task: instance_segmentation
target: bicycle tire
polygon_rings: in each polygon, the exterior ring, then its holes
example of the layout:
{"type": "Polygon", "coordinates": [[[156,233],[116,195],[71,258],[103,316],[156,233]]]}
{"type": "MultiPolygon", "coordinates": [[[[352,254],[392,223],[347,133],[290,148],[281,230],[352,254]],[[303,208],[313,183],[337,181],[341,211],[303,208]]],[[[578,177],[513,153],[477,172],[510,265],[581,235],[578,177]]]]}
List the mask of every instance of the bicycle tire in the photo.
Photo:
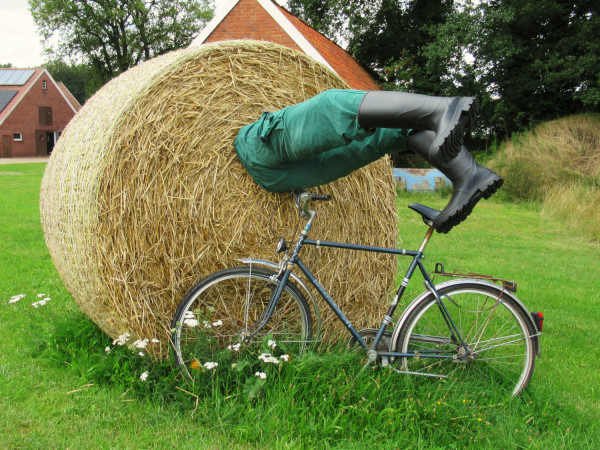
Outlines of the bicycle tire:
{"type": "Polygon", "coordinates": [[[449,378],[452,382],[482,384],[481,389],[489,389],[489,382],[511,391],[513,397],[519,395],[529,382],[534,371],[536,348],[533,337],[537,332],[526,312],[510,295],[498,288],[467,281],[440,288],[439,293],[453,321],[468,347],[474,354],[466,359],[464,349],[457,340],[452,338],[449,328],[441,313],[436,297],[431,293],[416,304],[406,319],[400,324],[401,328],[393,334],[390,348],[402,353],[417,352],[420,356],[399,358],[401,370],[414,374],[437,375],[449,378]],[[439,356],[453,356],[448,359],[439,359],[422,357],[427,353],[439,356]]]}
{"type": "MultiPolygon", "coordinates": [[[[190,376],[194,369],[202,370],[202,365],[208,362],[220,363],[230,360],[237,344],[243,345],[243,337],[249,333],[249,327],[258,321],[279,284],[275,278],[277,273],[268,269],[248,266],[222,270],[207,277],[192,287],[178,306],[171,325],[171,344],[176,365],[183,366],[190,376]]],[[[302,352],[312,337],[312,318],[306,298],[292,282],[288,280],[273,315],[267,324],[254,339],[261,340],[264,336],[271,335],[274,341],[288,352],[297,353],[302,352]]]]}

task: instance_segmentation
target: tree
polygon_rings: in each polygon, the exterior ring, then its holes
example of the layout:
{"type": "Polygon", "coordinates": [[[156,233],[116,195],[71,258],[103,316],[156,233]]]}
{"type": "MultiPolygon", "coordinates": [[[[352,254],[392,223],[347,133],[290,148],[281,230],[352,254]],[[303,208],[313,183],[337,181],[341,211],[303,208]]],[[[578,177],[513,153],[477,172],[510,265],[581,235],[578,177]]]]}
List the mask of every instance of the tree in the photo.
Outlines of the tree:
{"type": "Polygon", "coordinates": [[[430,66],[445,67],[443,89],[446,94],[466,93],[465,88],[475,88],[487,104],[487,127],[501,137],[529,128],[535,123],[575,113],[598,109],[600,105],[600,78],[598,70],[600,66],[600,21],[597,1],[536,0],[491,0],[487,2],[468,3],[466,8],[456,11],[450,20],[434,29],[439,38],[423,50],[430,66]],[[464,58],[465,53],[471,55],[471,59],[464,58]]]}
{"type": "Polygon", "coordinates": [[[431,27],[445,22],[448,16],[453,10],[454,0],[289,0],[288,5],[292,13],[296,14],[313,27],[342,44],[347,43],[347,48],[357,61],[389,87],[394,86],[399,89],[414,89],[425,93],[436,94],[438,90],[437,79],[440,73],[426,73],[422,70],[426,62],[425,56],[419,50],[435,39],[430,33],[431,27]],[[386,70],[390,67],[402,67],[402,71],[386,70]],[[407,76],[411,77],[410,83],[402,79],[407,76]]]}
{"type": "Polygon", "coordinates": [[[106,81],[140,62],[169,51],[187,46],[203,26],[212,16],[212,11],[209,7],[209,0],[28,0],[34,20],[46,43],[50,45],[48,52],[56,58],[66,58],[88,64],[95,69],[102,79],[106,81]]]}
{"type": "Polygon", "coordinates": [[[43,65],[49,72],[54,79],[63,83],[78,101],[81,105],[96,92],[101,87],[102,82],[93,68],[84,64],[70,65],[61,60],[49,61],[43,65]]]}

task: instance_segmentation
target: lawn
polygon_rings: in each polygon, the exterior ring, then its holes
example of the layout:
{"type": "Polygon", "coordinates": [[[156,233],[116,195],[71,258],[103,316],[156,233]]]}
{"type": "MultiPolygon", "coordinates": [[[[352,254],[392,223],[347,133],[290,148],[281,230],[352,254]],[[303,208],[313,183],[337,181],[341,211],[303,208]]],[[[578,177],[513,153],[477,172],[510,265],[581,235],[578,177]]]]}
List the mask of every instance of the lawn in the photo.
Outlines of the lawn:
{"type": "MultiPolygon", "coordinates": [[[[38,209],[40,181],[46,164],[0,165],[0,410],[0,440],[9,448],[68,447],[184,448],[375,447],[385,448],[406,447],[554,447],[600,448],[600,350],[596,343],[600,328],[598,263],[600,246],[567,232],[564,227],[543,217],[536,205],[517,205],[495,201],[482,202],[466,222],[446,235],[434,235],[427,252],[427,266],[443,261],[447,270],[468,270],[518,281],[518,296],[532,309],[545,314],[542,357],[537,360],[533,380],[524,395],[516,399],[499,398],[492,393],[470,391],[468,385],[450,390],[436,381],[403,377],[375,369],[355,379],[358,369],[351,357],[331,352],[307,355],[278,370],[272,369],[265,385],[251,395],[238,386],[238,372],[229,375],[225,368],[206,375],[206,383],[192,392],[196,397],[182,392],[179,387],[190,390],[166,364],[154,364],[124,347],[119,348],[80,312],[56,273],[42,236],[38,209]],[[49,296],[51,300],[37,308],[31,304],[49,296]],[[17,294],[27,295],[16,302],[8,303],[17,294]],[[150,374],[146,382],[139,380],[142,372],[150,374]]],[[[418,216],[404,207],[412,201],[442,208],[447,200],[435,195],[398,195],[401,247],[417,248],[425,229],[418,216]]],[[[423,289],[418,280],[413,280],[408,290],[416,293],[423,289]]]]}

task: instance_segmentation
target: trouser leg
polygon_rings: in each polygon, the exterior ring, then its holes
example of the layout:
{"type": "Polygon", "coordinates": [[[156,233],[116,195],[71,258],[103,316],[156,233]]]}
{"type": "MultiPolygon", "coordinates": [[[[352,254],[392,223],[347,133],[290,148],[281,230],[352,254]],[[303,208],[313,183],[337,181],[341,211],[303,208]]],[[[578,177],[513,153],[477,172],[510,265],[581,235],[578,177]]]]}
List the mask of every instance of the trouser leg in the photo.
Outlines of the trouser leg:
{"type": "Polygon", "coordinates": [[[280,111],[275,112],[264,118],[266,131],[262,133],[261,137],[266,146],[270,148],[280,162],[291,163],[305,161],[318,154],[349,145],[354,141],[362,141],[374,134],[361,127],[357,119],[358,108],[365,94],[365,91],[347,90],[328,90],[302,103],[288,107],[280,111]]]}

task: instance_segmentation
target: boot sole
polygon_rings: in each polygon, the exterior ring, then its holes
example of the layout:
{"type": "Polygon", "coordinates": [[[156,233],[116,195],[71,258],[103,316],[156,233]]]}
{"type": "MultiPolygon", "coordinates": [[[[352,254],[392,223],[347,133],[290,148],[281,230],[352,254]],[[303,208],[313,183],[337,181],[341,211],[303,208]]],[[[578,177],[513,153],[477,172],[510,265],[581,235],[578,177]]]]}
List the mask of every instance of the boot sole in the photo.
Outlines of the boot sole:
{"type": "Polygon", "coordinates": [[[429,149],[429,155],[432,155],[432,150],[439,149],[437,153],[437,160],[443,163],[446,163],[453,159],[461,150],[464,140],[464,135],[467,128],[471,128],[475,123],[479,110],[479,102],[475,97],[465,98],[454,113],[451,124],[442,134],[437,136],[429,149]],[[466,120],[461,120],[466,113],[466,120]]]}
{"type": "Polygon", "coordinates": [[[449,232],[452,228],[465,220],[471,213],[476,205],[482,198],[487,199],[497,191],[502,185],[504,181],[502,178],[495,174],[492,179],[488,179],[481,183],[471,196],[468,201],[448,215],[446,219],[440,224],[436,225],[434,219],[434,226],[437,232],[445,234],[449,232]]]}

